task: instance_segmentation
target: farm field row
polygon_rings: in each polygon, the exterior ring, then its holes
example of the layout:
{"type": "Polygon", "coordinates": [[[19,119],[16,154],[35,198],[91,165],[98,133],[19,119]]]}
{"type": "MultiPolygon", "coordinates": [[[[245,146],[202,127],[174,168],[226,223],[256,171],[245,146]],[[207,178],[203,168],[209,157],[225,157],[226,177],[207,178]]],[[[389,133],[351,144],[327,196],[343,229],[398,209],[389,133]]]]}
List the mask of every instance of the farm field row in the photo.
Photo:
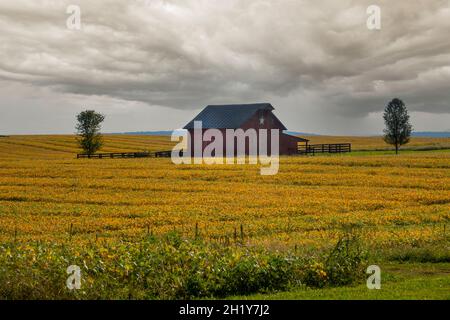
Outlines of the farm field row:
{"type": "MultiPolygon", "coordinates": [[[[7,159],[44,159],[67,158],[73,158],[80,150],[77,145],[75,136],[71,135],[33,135],[29,136],[23,135],[21,136],[0,137],[0,158],[7,159]]],[[[174,146],[176,142],[172,142],[168,136],[122,135],[104,135],[105,142],[102,152],[123,152],[146,151],[162,151],[169,150],[174,146]]],[[[392,148],[385,143],[381,137],[342,137],[320,136],[309,136],[310,144],[337,143],[352,143],[352,149],[356,151],[367,150],[392,150],[392,148]]],[[[406,150],[425,149],[450,149],[450,138],[413,138],[409,145],[401,147],[406,150]]]]}
{"type": "MultiPolygon", "coordinates": [[[[20,135],[0,138],[0,158],[13,159],[46,159],[69,158],[74,158],[77,153],[81,153],[74,135],[20,135]]],[[[104,135],[104,146],[100,152],[123,152],[146,151],[159,151],[170,150],[175,143],[170,141],[170,137],[164,136],[141,136],[119,135],[104,135]]]]}
{"type": "MultiPolygon", "coordinates": [[[[377,150],[392,150],[392,146],[390,146],[384,142],[383,137],[379,136],[362,137],[348,136],[311,136],[306,138],[309,139],[311,144],[343,143],[344,142],[352,144],[352,149],[360,151],[377,150]]],[[[438,138],[416,137],[412,137],[410,143],[401,147],[402,150],[421,150],[444,149],[450,149],[450,138],[438,138]]]]}
{"type": "MultiPolygon", "coordinates": [[[[356,138],[353,149],[370,150],[340,155],[281,157],[279,174],[261,177],[259,165],[175,165],[167,158],[113,159],[74,159],[78,150],[73,136],[13,136],[0,139],[0,258],[4,267],[0,273],[0,297],[8,299],[52,298],[63,299],[120,299],[133,297],[137,299],[207,297],[220,297],[243,294],[240,298],[278,299],[413,298],[449,298],[441,288],[449,285],[445,277],[450,271],[448,249],[450,210],[450,154],[447,150],[409,151],[396,155],[376,150],[381,143],[373,138],[356,138]],[[359,260],[323,260],[350,229],[367,252],[371,263],[382,265],[384,289],[381,293],[367,292],[361,264],[335,278],[331,273],[337,266],[359,260]],[[67,263],[83,265],[85,290],[75,294],[60,289],[65,285],[67,263]],[[276,290],[286,290],[285,284],[293,281],[310,281],[308,289],[296,287],[290,291],[250,296],[268,286],[276,290]],[[385,269],[385,264],[397,263],[396,268],[426,270],[408,277],[385,269]],[[254,286],[247,288],[234,281],[243,277],[254,286]],[[289,268],[291,276],[281,276],[289,268]],[[278,254],[291,258],[279,260],[278,254]],[[319,289],[325,281],[329,287],[319,289]],[[397,262],[405,262],[404,268],[397,262]]],[[[105,136],[104,152],[151,150],[168,150],[173,144],[168,137],[140,136],[105,136]]],[[[350,141],[338,138],[315,143],[350,141]]]]}
{"type": "MultiPolygon", "coordinates": [[[[0,240],[6,241],[16,238],[26,241],[33,240],[66,241],[70,232],[71,241],[85,242],[94,239],[137,239],[149,232],[160,234],[173,230],[192,238],[196,224],[202,237],[215,241],[232,241],[242,226],[244,239],[249,244],[277,248],[331,246],[345,229],[353,227],[363,231],[364,239],[368,244],[390,246],[420,242],[431,242],[442,237],[444,226],[450,220],[450,154],[443,152],[420,152],[401,155],[308,157],[285,157],[281,159],[279,175],[261,177],[258,165],[219,166],[173,165],[169,159],[133,159],[77,160],[72,158],[70,153],[76,150],[70,137],[55,137],[63,151],[50,151],[59,156],[47,161],[39,149],[52,143],[45,140],[21,137],[3,144],[17,151],[12,155],[0,150],[0,240]]],[[[117,151],[121,144],[144,146],[149,140],[153,143],[148,149],[168,148],[170,142],[161,137],[119,137],[104,151],[117,151]]]]}

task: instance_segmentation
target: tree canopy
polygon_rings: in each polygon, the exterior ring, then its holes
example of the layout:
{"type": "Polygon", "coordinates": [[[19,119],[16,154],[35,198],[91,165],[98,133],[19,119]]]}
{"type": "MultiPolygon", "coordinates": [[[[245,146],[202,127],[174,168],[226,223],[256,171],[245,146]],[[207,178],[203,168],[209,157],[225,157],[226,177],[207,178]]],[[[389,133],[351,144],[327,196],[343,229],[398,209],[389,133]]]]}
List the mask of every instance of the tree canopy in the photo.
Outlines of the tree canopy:
{"type": "Polygon", "coordinates": [[[412,127],[409,121],[410,117],[409,116],[408,111],[403,101],[397,98],[391,100],[385,108],[383,116],[386,127],[384,130],[384,139],[386,143],[396,146],[395,147],[396,154],[398,155],[399,147],[409,142],[412,129],[412,127]]]}
{"type": "Polygon", "coordinates": [[[102,136],[100,132],[101,128],[101,124],[104,120],[105,116],[96,112],[93,110],[87,110],[82,112],[77,115],[77,123],[76,128],[78,136],[78,143],[85,153],[90,155],[93,154],[102,147],[103,143],[102,136]]]}

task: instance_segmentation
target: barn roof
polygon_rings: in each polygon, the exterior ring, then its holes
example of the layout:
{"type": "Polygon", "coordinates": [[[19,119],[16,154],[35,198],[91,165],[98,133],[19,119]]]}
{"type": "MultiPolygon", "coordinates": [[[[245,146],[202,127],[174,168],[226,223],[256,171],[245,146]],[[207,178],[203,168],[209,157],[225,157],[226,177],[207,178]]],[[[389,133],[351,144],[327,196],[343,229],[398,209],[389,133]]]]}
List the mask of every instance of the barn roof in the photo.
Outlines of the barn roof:
{"type": "Polygon", "coordinates": [[[190,129],[194,128],[194,121],[202,121],[202,128],[234,129],[239,128],[259,110],[267,110],[271,111],[274,110],[273,106],[269,103],[258,103],[256,104],[245,104],[223,105],[209,105],[202,110],[199,114],[184,127],[184,129],[190,129]]]}
{"type": "Polygon", "coordinates": [[[289,134],[285,134],[284,132],[284,135],[294,138],[298,141],[303,142],[309,142],[310,140],[303,138],[301,138],[301,137],[289,134]]]}

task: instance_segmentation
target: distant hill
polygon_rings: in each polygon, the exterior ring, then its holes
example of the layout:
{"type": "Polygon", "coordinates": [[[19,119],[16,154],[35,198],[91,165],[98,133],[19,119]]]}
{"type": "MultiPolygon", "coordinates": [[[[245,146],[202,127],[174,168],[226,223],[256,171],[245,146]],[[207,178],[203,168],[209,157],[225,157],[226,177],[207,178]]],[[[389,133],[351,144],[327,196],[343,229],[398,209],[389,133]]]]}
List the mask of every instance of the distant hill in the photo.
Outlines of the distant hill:
{"type": "Polygon", "coordinates": [[[285,133],[290,135],[299,136],[321,136],[318,134],[308,133],[300,132],[290,131],[286,131],[285,133]]]}
{"type": "MultiPolygon", "coordinates": [[[[435,132],[429,131],[430,132],[425,131],[421,132],[413,132],[412,135],[414,137],[425,137],[446,138],[450,138],[450,131],[435,132]]],[[[166,136],[171,136],[173,131],[161,130],[163,131],[142,131],[130,132],[116,133],[112,133],[112,134],[135,135],[145,135],[166,136]]],[[[319,134],[291,131],[286,131],[287,134],[298,136],[320,136],[319,134]]],[[[181,130],[176,130],[178,133],[178,135],[182,135],[185,130],[179,129],[181,130]]]]}
{"type": "MultiPolygon", "coordinates": [[[[165,136],[169,136],[171,135],[173,131],[139,131],[135,132],[113,133],[110,134],[115,134],[134,135],[154,135],[165,136]]],[[[319,136],[316,134],[299,132],[291,131],[286,131],[287,134],[299,136],[319,136]]],[[[181,129],[180,130],[176,130],[180,135],[185,131],[181,129]]]]}
{"type": "Polygon", "coordinates": [[[425,132],[414,132],[413,131],[412,136],[419,137],[427,137],[444,138],[449,138],[450,136],[450,131],[440,132],[431,132],[433,131],[428,132],[424,131],[425,132]]]}
{"type": "Polygon", "coordinates": [[[136,132],[131,132],[115,133],[112,134],[116,134],[133,135],[152,135],[165,136],[169,136],[171,135],[173,131],[138,131],[136,132]]]}

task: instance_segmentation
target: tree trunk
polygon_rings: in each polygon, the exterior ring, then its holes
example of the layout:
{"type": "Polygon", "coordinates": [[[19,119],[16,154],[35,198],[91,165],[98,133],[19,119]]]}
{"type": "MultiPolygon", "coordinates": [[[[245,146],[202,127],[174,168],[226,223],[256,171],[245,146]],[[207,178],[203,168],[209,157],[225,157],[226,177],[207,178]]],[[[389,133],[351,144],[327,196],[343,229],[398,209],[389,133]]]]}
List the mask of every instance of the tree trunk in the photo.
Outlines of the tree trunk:
{"type": "Polygon", "coordinates": [[[397,154],[398,156],[398,153],[399,147],[397,143],[395,146],[396,155],[397,154]]]}

